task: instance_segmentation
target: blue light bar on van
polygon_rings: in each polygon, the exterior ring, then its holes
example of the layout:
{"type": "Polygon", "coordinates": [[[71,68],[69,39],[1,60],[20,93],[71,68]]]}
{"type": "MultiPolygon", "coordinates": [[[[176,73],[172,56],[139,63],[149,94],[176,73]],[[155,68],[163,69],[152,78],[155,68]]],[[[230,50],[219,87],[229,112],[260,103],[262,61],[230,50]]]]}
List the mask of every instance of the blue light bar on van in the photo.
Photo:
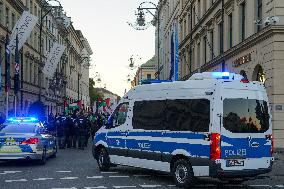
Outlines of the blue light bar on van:
{"type": "Polygon", "coordinates": [[[142,80],[140,81],[141,85],[148,84],[162,83],[169,82],[173,82],[170,80],[142,80]]]}
{"type": "Polygon", "coordinates": [[[212,72],[212,76],[217,79],[229,79],[230,77],[230,73],[228,72],[212,72]]]}

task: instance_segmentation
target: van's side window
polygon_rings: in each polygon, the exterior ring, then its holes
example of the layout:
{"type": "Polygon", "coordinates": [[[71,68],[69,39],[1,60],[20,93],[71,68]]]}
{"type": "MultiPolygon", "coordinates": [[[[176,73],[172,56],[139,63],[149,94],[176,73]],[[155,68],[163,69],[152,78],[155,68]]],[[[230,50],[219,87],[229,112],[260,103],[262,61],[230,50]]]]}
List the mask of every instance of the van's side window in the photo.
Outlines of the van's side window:
{"type": "Polygon", "coordinates": [[[223,109],[224,113],[223,122],[224,128],[229,131],[235,133],[262,133],[266,132],[269,128],[269,121],[270,117],[268,109],[268,104],[266,101],[251,99],[225,99],[223,105],[224,105],[223,109]]]}
{"type": "Polygon", "coordinates": [[[165,126],[167,130],[176,131],[182,131],[203,132],[209,132],[210,116],[210,101],[205,99],[194,99],[186,100],[180,99],[178,100],[167,100],[166,118],[165,122],[165,126]]]}
{"type": "Polygon", "coordinates": [[[133,128],[135,129],[154,130],[164,130],[164,123],[163,125],[164,120],[166,104],[166,101],[162,101],[154,100],[152,101],[142,101],[136,102],[134,103],[133,120],[133,128]]]}
{"type": "Polygon", "coordinates": [[[144,101],[136,102],[134,103],[133,120],[133,129],[156,130],[184,131],[201,132],[209,132],[210,116],[210,101],[205,99],[182,99],[180,100],[164,100],[144,101]]]}
{"type": "Polygon", "coordinates": [[[129,103],[122,103],[124,104],[120,104],[114,111],[111,117],[111,120],[113,127],[117,127],[125,123],[126,121],[129,105],[129,103]]]}

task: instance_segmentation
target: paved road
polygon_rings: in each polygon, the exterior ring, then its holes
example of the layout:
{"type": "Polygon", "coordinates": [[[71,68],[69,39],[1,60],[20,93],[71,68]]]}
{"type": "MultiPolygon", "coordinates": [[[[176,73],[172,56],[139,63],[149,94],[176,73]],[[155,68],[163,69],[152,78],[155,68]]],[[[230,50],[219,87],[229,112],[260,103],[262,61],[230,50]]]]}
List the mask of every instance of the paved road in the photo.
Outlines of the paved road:
{"type": "MultiPolygon", "coordinates": [[[[147,170],[124,167],[118,167],[111,169],[111,172],[100,172],[91,154],[91,149],[89,149],[84,151],[75,149],[67,149],[59,151],[57,159],[50,159],[45,166],[37,165],[31,162],[0,162],[0,189],[67,189],[102,189],[107,188],[111,189],[130,188],[176,188],[168,175],[161,173],[147,170]]],[[[244,189],[267,188],[284,188],[284,154],[276,154],[277,159],[274,165],[274,171],[268,175],[260,177],[256,180],[246,182],[242,185],[231,185],[214,180],[201,180],[195,188],[239,188],[244,189]]]]}

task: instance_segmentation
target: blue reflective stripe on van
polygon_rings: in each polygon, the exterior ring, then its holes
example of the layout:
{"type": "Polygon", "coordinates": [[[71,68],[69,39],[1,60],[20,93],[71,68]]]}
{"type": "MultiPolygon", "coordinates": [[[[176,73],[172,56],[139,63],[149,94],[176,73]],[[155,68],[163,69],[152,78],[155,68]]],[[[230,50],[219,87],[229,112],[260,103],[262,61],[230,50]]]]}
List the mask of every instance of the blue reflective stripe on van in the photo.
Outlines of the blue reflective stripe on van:
{"type": "Polygon", "coordinates": [[[245,158],[254,158],[271,157],[270,153],[271,145],[269,145],[269,141],[268,141],[264,138],[252,138],[250,142],[247,138],[230,138],[223,135],[221,137],[221,141],[226,143],[230,145],[227,145],[221,146],[221,158],[228,158],[236,156],[239,156],[245,158]],[[253,146],[254,142],[255,143],[259,145],[254,147],[253,146]]]}

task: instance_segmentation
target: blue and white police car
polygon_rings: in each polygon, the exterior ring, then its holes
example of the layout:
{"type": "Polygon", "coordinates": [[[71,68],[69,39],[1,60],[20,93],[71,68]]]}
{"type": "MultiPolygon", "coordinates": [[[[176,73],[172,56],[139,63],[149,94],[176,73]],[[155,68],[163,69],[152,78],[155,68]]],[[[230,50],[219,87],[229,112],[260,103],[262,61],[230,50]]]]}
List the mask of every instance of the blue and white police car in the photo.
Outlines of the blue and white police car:
{"type": "Polygon", "coordinates": [[[238,183],[248,179],[253,179],[258,175],[270,172],[273,164],[273,142],[271,116],[267,94],[263,83],[245,80],[241,75],[224,72],[206,72],[194,74],[189,80],[173,82],[151,84],[138,86],[130,90],[122,99],[110,117],[107,125],[99,130],[96,134],[93,143],[93,156],[97,160],[100,170],[106,171],[113,165],[123,165],[167,172],[172,174],[177,186],[183,187],[193,184],[197,177],[210,177],[222,179],[226,179],[231,182],[238,183]]]}
{"type": "Polygon", "coordinates": [[[4,123],[0,127],[0,161],[3,160],[37,160],[40,164],[45,165],[47,157],[56,157],[57,149],[56,138],[48,134],[42,123],[35,118],[31,117],[22,117],[20,118],[10,118],[4,123]]]}

